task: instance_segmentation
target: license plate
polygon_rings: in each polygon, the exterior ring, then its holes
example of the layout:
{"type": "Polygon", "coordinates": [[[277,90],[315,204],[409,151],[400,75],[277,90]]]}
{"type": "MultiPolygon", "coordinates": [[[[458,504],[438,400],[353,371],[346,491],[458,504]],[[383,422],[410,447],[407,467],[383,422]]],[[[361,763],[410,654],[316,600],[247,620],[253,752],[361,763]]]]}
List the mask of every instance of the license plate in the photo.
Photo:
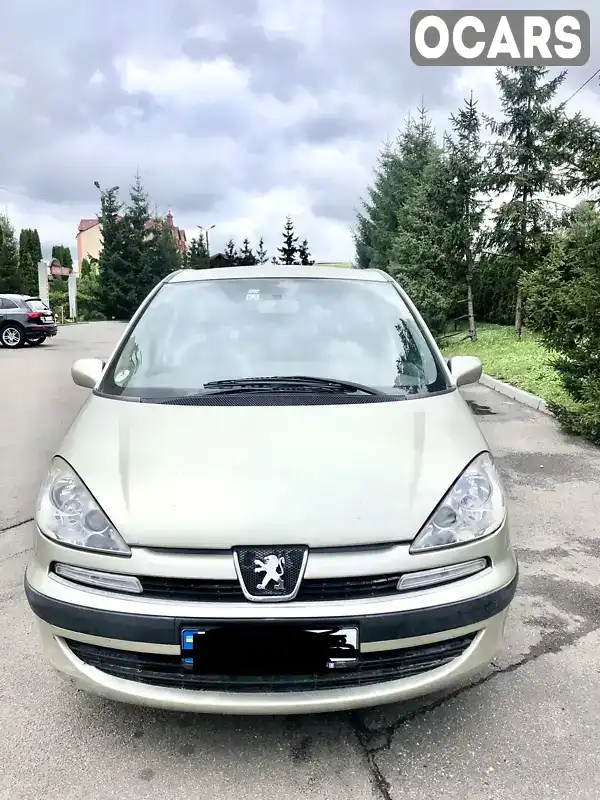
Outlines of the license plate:
{"type": "Polygon", "coordinates": [[[53,323],[53,321],[54,321],[52,316],[46,316],[42,318],[42,322],[45,323],[53,323]]]}
{"type": "Polygon", "coordinates": [[[350,668],[357,665],[359,658],[359,632],[357,627],[343,628],[307,629],[292,625],[278,624],[247,624],[205,628],[186,628],[181,631],[181,654],[183,664],[188,668],[202,674],[256,675],[325,673],[333,669],[350,668]]]}

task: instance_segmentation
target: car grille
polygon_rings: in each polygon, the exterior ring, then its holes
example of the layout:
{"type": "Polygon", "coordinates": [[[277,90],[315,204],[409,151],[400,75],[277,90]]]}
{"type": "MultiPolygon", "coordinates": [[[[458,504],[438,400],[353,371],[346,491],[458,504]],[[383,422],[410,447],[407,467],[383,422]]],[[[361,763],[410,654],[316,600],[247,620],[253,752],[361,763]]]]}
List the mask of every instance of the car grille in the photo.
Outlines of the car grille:
{"type": "MultiPolygon", "coordinates": [[[[245,602],[245,597],[237,580],[212,581],[208,580],[147,577],[139,577],[145,597],[200,602],[245,602]]],[[[328,601],[383,597],[395,594],[400,575],[396,575],[318,579],[305,579],[296,597],[296,602],[309,601],[328,601]]]]}
{"type": "Polygon", "coordinates": [[[131,681],[155,686],[181,689],[229,692],[295,692],[356,687],[403,679],[444,666],[464,653],[477,634],[472,634],[440,642],[415,647],[361,654],[358,666],[348,670],[338,670],[323,674],[235,676],[225,675],[204,675],[191,672],[183,665],[180,656],[126,651],[67,640],[67,644],[77,658],[109,675],[131,681]]]}

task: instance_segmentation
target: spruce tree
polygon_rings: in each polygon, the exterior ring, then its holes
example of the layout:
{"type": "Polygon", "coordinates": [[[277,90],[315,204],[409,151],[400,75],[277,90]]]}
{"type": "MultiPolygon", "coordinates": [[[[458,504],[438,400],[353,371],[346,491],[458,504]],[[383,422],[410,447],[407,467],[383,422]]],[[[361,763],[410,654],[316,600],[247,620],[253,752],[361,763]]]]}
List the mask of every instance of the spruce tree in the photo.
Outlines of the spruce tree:
{"type": "Polygon", "coordinates": [[[136,305],[140,304],[149,291],[148,287],[151,271],[143,261],[146,247],[155,233],[154,228],[157,222],[150,218],[150,213],[148,196],[143,187],[140,174],[136,173],[134,181],[129,190],[129,201],[125,209],[123,220],[125,229],[134,285],[136,305]]]}
{"type": "Polygon", "coordinates": [[[238,265],[243,266],[252,266],[258,264],[257,259],[252,250],[250,246],[250,242],[248,238],[245,238],[242,243],[242,247],[239,253],[238,260],[238,265]]]}
{"type": "Polygon", "coordinates": [[[411,297],[434,335],[442,334],[453,311],[455,302],[453,266],[448,259],[451,236],[448,206],[452,199],[452,189],[451,178],[446,160],[438,153],[437,158],[427,166],[409,202],[402,210],[402,225],[395,237],[390,256],[389,270],[411,297]]]}
{"type": "Polygon", "coordinates": [[[398,230],[402,229],[406,216],[411,213],[411,206],[412,200],[419,191],[424,179],[425,172],[430,165],[439,163],[441,151],[436,142],[436,135],[429,118],[427,108],[423,106],[418,109],[418,117],[414,119],[410,118],[398,140],[398,158],[392,163],[391,170],[393,182],[393,197],[397,208],[396,217],[398,230]]]}
{"type": "Polygon", "coordinates": [[[125,253],[131,267],[132,293],[131,297],[131,315],[158,282],[164,277],[182,266],[182,261],[166,222],[156,214],[151,218],[148,196],[143,186],[140,174],[136,173],[129,191],[129,201],[125,209],[122,220],[125,239],[125,253]]]}
{"type": "Polygon", "coordinates": [[[19,268],[19,255],[17,242],[14,229],[8,217],[0,214],[0,292],[7,293],[21,294],[25,291],[24,280],[19,268]]]}
{"type": "Polygon", "coordinates": [[[173,272],[182,268],[182,258],[168,224],[160,218],[155,218],[152,222],[151,232],[145,242],[140,262],[136,290],[139,305],[156,284],[173,272]]]}
{"type": "Polygon", "coordinates": [[[292,265],[297,263],[298,243],[298,238],[294,233],[294,225],[290,217],[291,216],[287,216],[283,229],[283,242],[282,246],[277,248],[279,255],[278,261],[273,263],[278,263],[284,265],[292,265]]]}
{"type": "Polygon", "coordinates": [[[268,254],[265,248],[264,244],[264,240],[262,235],[259,240],[258,246],[256,252],[256,257],[259,264],[264,264],[268,262],[268,254]]]}
{"type": "Polygon", "coordinates": [[[223,252],[224,264],[226,266],[237,266],[239,257],[234,240],[231,238],[226,242],[225,248],[223,252]]]}
{"type": "Polygon", "coordinates": [[[451,115],[453,134],[446,141],[448,176],[452,189],[447,209],[449,225],[448,257],[454,271],[454,281],[459,301],[463,284],[466,290],[467,310],[470,337],[474,342],[477,338],[473,291],[473,283],[476,265],[481,254],[482,244],[481,232],[486,206],[481,197],[484,180],[483,160],[481,155],[480,118],[472,91],[470,97],[456,115],[451,115]]]}
{"type": "Polygon", "coordinates": [[[359,268],[376,268],[382,265],[387,270],[392,242],[397,230],[397,205],[394,186],[398,164],[400,157],[394,144],[388,141],[383,146],[377,158],[372,185],[367,188],[368,200],[361,200],[362,210],[357,217],[357,230],[353,233],[359,268]]]}
{"type": "Polygon", "coordinates": [[[210,265],[208,255],[206,248],[205,236],[201,233],[197,236],[192,238],[188,250],[187,263],[187,267],[191,269],[207,269],[210,265]]]}
{"type": "Polygon", "coordinates": [[[378,156],[373,183],[367,190],[368,199],[362,201],[362,210],[358,215],[354,238],[357,260],[359,268],[377,268],[389,272],[393,246],[397,235],[406,224],[406,218],[411,212],[412,199],[418,191],[425,171],[431,161],[439,156],[440,150],[436,143],[435,132],[427,115],[427,109],[423,106],[418,109],[418,117],[408,119],[395,142],[386,142],[378,156]]]}
{"type": "Polygon", "coordinates": [[[185,259],[184,268],[189,269],[198,269],[199,254],[198,237],[192,237],[189,242],[185,259]]]}
{"type": "Polygon", "coordinates": [[[102,195],[102,208],[100,217],[103,245],[98,265],[98,295],[103,315],[109,319],[128,320],[158,282],[183,266],[182,258],[169,223],[156,214],[151,219],[148,199],[138,173],[130,190],[128,204],[120,217],[121,206],[116,188],[104,191],[102,195]]]}
{"type": "Polygon", "coordinates": [[[102,191],[100,222],[102,229],[102,248],[99,260],[99,295],[102,312],[106,318],[128,321],[135,310],[137,297],[135,278],[125,221],[119,217],[121,207],[116,188],[102,191]]]}
{"type": "Polygon", "coordinates": [[[312,259],[308,244],[308,240],[304,239],[298,248],[297,255],[299,265],[312,265],[316,262],[312,259]]]}
{"type": "Polygon", "coordinates": [[[138,231],[143,231],[147,230],[150,214],[148,196],[143,186],[141,177],[138,171],[134,177],[134,181],[129,190],[129,202],[125,210],[126,215],[130,224],[138,231]]]}
{"type": "Polygon", "coordinates": [[[375,182],[369,193],[372,202],[365,204],[366,213],[359,218],[360,229],[355,235],[358,265],[378,268],[393,274],[410,295],[434,333],[443,333],[456,301],[448,253],[450,237],[448,207],[453,193],[447,163],[438,144],[426,108],[421,107],[417,119],[409,118],[393,146],[388,144],[380,156],[375,182]],[[368,240],[356,238],[361,230],[368,233],[368,240]]]}
{"type": "Polygon", "coordinates": [[[497,210],[491,243],[513,261],[517,288],[515,315],[515,330],[517,338],[521,337],[523,321],[523,301],[522,284],[524,277],[536,266],[538,237],[546,230],[552,216],[542,196],[564,194],[566,177],[561,177],[561,170],[565,162],[566,142],[561,140],[560,132],[564,129],[559,108],[553,104],[556,93],[566,77],[566,71],[547,81],[548,69],[540,66],[528,66],[497,70],[496,75],[504,117],[499,121],[488,119],[489,129],[500,139],[491,149],[489,186],[499,194],[509,192],[512,197],[497,210]]]}
{"type": "MultiPolygon", "coordinates": [[[[352,230],[352,235],[355,247],[356,255],[356,261],[358,269],[366,269],[370,268],[373,257],[373,230],[374,224],[371,218],[374,213],[373,207],[363,200],[362,203],[364,213],[359,212],[357,215],[356,227],[352,230]]],[[[370,191],[374,191],[371,187],[370,191]]]]}
{"type": "Polygon", "coordinates": [[[586,192],[597,199],[600,186],[600,126],[584,116],[580,112],[565,121],[556,132],[557,144],[565,151],[565,158],[563,169],[567,174],[567,188],[571,191],[586,192]]]}

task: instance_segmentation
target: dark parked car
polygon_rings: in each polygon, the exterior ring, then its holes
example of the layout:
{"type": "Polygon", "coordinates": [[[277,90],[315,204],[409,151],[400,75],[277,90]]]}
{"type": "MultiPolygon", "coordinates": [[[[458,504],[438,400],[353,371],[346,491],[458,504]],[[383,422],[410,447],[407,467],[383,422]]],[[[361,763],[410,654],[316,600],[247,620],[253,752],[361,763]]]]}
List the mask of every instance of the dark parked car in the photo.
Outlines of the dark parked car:
{"type": "Polygon", "coordinates": [[[55,336],[57,332],[57,325],[50,309],[40,298],[14,294],[0,294],[0,344],[5,347],[13,349],[21,347],[26,343],[35,346],[42,344],[48,336],[55,336]]]}

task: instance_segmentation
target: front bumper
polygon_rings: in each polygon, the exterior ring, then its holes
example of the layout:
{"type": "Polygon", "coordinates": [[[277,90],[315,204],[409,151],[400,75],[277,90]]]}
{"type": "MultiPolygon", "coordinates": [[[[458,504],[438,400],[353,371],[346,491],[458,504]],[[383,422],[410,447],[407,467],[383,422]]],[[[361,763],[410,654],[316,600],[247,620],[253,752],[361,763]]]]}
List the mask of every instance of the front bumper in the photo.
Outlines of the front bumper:
{"type": "MultiPolygon", "coordinates": [[[[357,600],[327,603],[287,603],[267,606],[250,603],[196,603],[167,600],[150,600],[97,591],[53,579],[48,572],[48,550],[60,552],[65,559],[64,548],[38,538],[37,555],[28,568],[24,583],[28,601],[39,622],[45,654],[56,669],[82,689],[113,700],[175,710],[211,713],[260,714],[329,712],[402,701],[459,684],[489,664],[501,645],[506,614],[517,588],[518,570],[515,554],[507,544],[507,531],[498,533],[492,566],[475,576],[447,585],[377,600],[357,600]],[[466,648],[444,665],[399,679],[361,685],[302,691],[253,691],[190,689],[183,684],[166,686],[141,681],[134,668],[127,679],[103,670],[101,661],[89,662],[75,654],[95,649],[95,653],[116,653],[126,659],[158,657],[176,661],[180,654],[181,628],[230,622],[296,621],[304,627],[359,627],[361,656],[390,654],[466,639],[466,648]]],[[[73,555],[89,562],[89,555],[73,555]]]]}

